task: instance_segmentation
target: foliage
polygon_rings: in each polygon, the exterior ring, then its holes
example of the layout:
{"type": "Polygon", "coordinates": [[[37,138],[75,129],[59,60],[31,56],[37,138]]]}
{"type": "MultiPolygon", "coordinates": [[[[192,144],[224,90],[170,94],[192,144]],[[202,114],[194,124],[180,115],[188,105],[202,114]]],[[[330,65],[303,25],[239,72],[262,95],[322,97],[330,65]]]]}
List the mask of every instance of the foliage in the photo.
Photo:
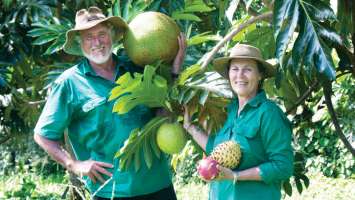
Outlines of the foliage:
{"type": "Polygon", "coordinates": [[[282,186],[283,190],[288,196],[292,196],[292,184],[291,180],[292,180],[297,189],[297,191],[301,194],[304,189],[309,187],[310,182],[309,178],[305,175],[307,171],[305,167],[305,159],[302,152],[298,152],[296,151],[294,155],[294,168],[293,177],[285,181],[283,181],[282,186]]]}
{"type": "Polygon", "coordinates": [[[19,190],[15,191],[9,191],[5,193],[6,198],[17,197],[28,197],[32,196],[32,194],[36,187],[36,184],[31,180],[27,177],[22,178],[21,187],[19,190]]]}
{"type": "MultiPolygon", "coordinates": [[[[195,115],[195,121],[208,131],[213,132],[223,120],[228,99],[214,92],[226,89],[226,84],[216,84],[224,81],[213,74],[211,64],[206,72],[199,73],[199,66],[206,58],[207,54],[222,37],[251,17],[272,10],[274,14],[273,20],[260,22],[250,25],[223,46],[217,56],[226,55],[229,48],[239,42],[252,44],[260,48],[265,58],[277,60],[278,75],[272,80],[265,82],[265,88],[273,99],[283,106],[294,126],[294,146],[302,153],[308,168],[315,168],[332,177],[348,177],[355,172],[353,157],[340,141],[325,104],[321,85],[328,80],[334,80],[330,83],[333,96],[332,100],[343,133],[349,142],[353,142],[354,127],[352,123],[354,116],[354,57],[354,3],[349,0],[337,0],[337,9],[329,4],[335,1],[323,0],[284,0],[280,1],[258,0],[225,1],[219,0],[178,0],[174,1],[150,0],[129,0],[125,1],[93,0],[60,1],[48,0],[36,1],[2,0],[0,4],[0,61],[0,140],[2,155],[12,159],[11,155],[15,151],[16,162],[8,162],[8,164],[19,166],[15,171],[7,170],[8,175],[32,165],[26,163],[28,158],[39,160],[45,155],[33,145],[28,148],[28,154],[13,148],[13,144],[22,144],[18,138],[28,139],[37,119],[52,81],[63,71],[78,61],[78,57],[65,54],[62,50],[65,32],[74,24],[75,11],[93,5],[99,6],[108,15],[120,16],[128,21],[141,12],[151,10],[162,12],[176,19],[181,29],[187,36],[189,45],[184,66],[185,70],[178,80],[178,84],[167,95],[172,99],[171,108],[181,114],[180,103],[187,104],[195,115]]],[[[121,52],[123,46],[117,46],[114,50],[121,52]]],[[[47,165],[51,171],[58,165],[47,165]]],[[[17,149],[27,149],[20,145],[17,149]]],[[[19,189],[18,191],[31,191],[19,189]]],[[[303,179],[301,185],[305,183],[303,179]]]]}
{"type": "Polygon", "coordinates": [[[169,119],[166,117],[156,117],[149,121],[146,125],[140,129],[138,128],[133,130],[128,138],[125,142],[123,147],[116,153],[115,157],[119,159],[120,163],[119,165],[120,169],[125,169],[129,168],[132,161],[134,162],[134,168],[137,172],[139,170],[141,165],[140,160],[141,156],[143,156],[146,164],[149,169],[152,165],[154,155],[155,156],[160,159],[161,155],[161,151],[158,147],[156,141],[156,131],[158,127],[169,119]]]}
{"type": "MultiPolygon", "coordinates": [[[[296,136],[298,143],[297,148],[303,151],[305,157],[309,158],[307,162],[307,167],[314,168],[321,172],[326,176],[331,177],[350,177],[355,171],[355,162],[352,155],[347,150],[334,132],[334,127],[331,123],[331,119],[324,106],[324,100],[320,94],[318,94],[318,101],[309,101],[309,107],[312,110],[305,110],[303,115],[305,118],[308,114],[308,120],[302,119],[298,119],[300,122],[296,129],[296,136]]],[[[353,120],[355,116],[350,110],[355,107],[354,101],[355,89],[353,88],[354,80],[350,75],[345,75],[337,80],[337,82],[333,84],[333,89],[335,92],[334,102],[337,102],[336,110],[342,122],[342,126],[346,137],[349,138],[353,137],[354,129],[353,120]]]]}
{"type": "Polygon", "coordinates": [[[0,199],[38,199],[40,200],[57,199],[66,197],[62,195],[65,190],[64,186],[67,186],[67,178],[62,174],[53,175],[45,176],[40,176],[36,174],[25,172],[27,173],[19,173],[18,176],[3,176],[0,182],[0,186],[6,185],[6,187],[0,187],[0,199]]]}
{"type": "Polygon", "coordinates": [[[113,111],[119,113],[117,114],[122,114],[126,113],[138,105],[145,105],[151,107],[160,107],[164,106],[165,100],[168,92],[167,81],[161,76],[155,74],[156,67],[147,65],[149,66],[145,66],[143,74],[135,73],[133,79],[129,72],[121,76],[116,82],[118,86],[112,89],[111,95],[109,100],[117,99],[114,106],[113,111]]]}
{"type": "Polygon", "coordinates": [[[324,73],[329,79],[334,80],[335,78],[335,67],[330,54],[330,48],[325,44],[324,38],[336,43],[340,44],[342,43],[339,35],[322,24],[329,20],[335,20],[335,15],[329,6],[321,1],[308,1],[288,0],[284,1],[276,1],[274,9],[274,18],[273,20],[275,28],[274,34],[276,38],[276,56],[283,67],[283,59],[288,46],[292,38],[298,23],[299,25],[299,33],[293,45],[292,52],[293,65],[294,71],[299,72],[300,66],[304,65],[306,71],[311,71],[308,69],[314,65],[320,73],[324,73]]]}
{"type": "Polygon", "coordinates": [[[40,46],[47,43],[52,42],[52,43],[47,49],[44,53],[44,55],[49,55],[54,53],[57,52],[63,48],[65,41],[66,37],[65,33],[73,26],[71,22],[65,19],[61,20],[60,22],[57,18],[53,18],[53,24],[48,20],[41,20],[36,23],[33,23],[32,26],[37,28],[35,28],[31,29],[28,33],[29,36],[34,37],[38,37],[32,43],[32,45],[36,45],[40,46]]]}
{"type": "Polygon", "coordinates": [[[13,176],[19,173],[34,173],[39,175],[46,176],[50,175],[53,173],[60,175],[64,175],[64,169],[59,164],[52,161],[47,154],[47,153],[40,149],[37,144],[33,141],[32,135],[18,135],[12,139],[13,143],[6,145],[0,145],[0,157],[2,158],[0,161],[0,176],[13,176]]]}
{"type": "Polygon", "coordinates": [[[201,155],[201,150],[196,148],[190,139],[187,143],[183,150],[178,154],[174,154],[171,159],[171,166],[173,167],[175,174],[174,178],[174,182],[177,184],[187,184],[192,182],[195,183],[201,183],[202,179],[200,178],[196,168],[196,163],[202,158],[201,155]]]}

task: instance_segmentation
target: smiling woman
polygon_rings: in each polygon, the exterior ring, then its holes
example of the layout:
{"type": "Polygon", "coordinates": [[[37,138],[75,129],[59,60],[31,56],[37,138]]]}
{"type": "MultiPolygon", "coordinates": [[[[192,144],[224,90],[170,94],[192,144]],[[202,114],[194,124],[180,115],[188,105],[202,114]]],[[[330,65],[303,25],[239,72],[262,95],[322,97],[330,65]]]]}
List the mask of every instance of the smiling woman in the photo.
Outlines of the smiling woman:
{"type": "Polygon", "coordinates": [[[242,154],[242,158],[238,167],[231,169],[222,166],[221,162],[217,167],[220,172],[217,180],[212,180],[209,195],[209,199],[235,199],[242,200],[265,199],[275,200],[281,198],[281,182],[287,179],[292,175],[293,167],[293,151],[291,145],[291,127],[289,122],[279,107],[273,102],[267,99],[265,93],[261,87],[263,79],[270,77],[274,74],[273,67],[262,59],[259,49],[249,45],[239,44],[233,47],[229,56],[216,59],[214,62],[214,66],[217,71],[230,82],[235,98],[228,107],[228,117],[221,129],[214,134],[208,135],[194,125],[190,121],[190,117],[187,110],[185,110],[184,126],[191,135],[194,140],[209,154],[220,144],[230,140],[240,144],[242,154]]]}

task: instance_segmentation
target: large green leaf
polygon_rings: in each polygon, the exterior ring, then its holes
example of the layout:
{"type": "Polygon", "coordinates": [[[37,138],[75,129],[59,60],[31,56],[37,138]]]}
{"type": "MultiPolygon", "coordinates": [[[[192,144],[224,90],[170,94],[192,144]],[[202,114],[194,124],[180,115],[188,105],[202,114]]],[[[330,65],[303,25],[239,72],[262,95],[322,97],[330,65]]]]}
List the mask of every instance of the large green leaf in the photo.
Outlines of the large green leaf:
{"type": "Polygon", "coordinates": [[[209,32],[204,32],[206,33],[200,33],[202,34],[195,35],[187,40],[188,47],[189,46],[196,45],[209,41],[218,41],[222,40],[222,37],[218,35],[213,34],[209,34],[209,32]]]}
{"type": "Polygon", "coordinates": [[[179,85],[183,85],[188,79],[189,78],[199,73],[200,73],[201,69],[201,66],[197,64],[190,66],[183,71],[181,73],[178,78],[178,83],[179,85]]]}
{"type": "MultiPolygon", "coordinates": [[[[352,13],[355,12],[352,8],[353,7],[352,4],[353,4],[352,0],[341,0],[337,1],[337,8],[338,12],[337,13],[337,18],[338,20],[336,26],[337,30],[339,30],[340,34],[344,37],[346,38],[349,34],[351,34],[353,30],[355,30],[353,27],[355,26],[355,21],[354,19],[350,20],[352,17],[352,13]]],[[[344,42],[347,47],[349,47],[351,46],[347,39],[344,42]]]]}
{"type": "Polygon", "coordinates": [[[161,2],[161,0],[159,1],[147,1],[137,0],[139,1],[131,0],[124,1],[114,0],[113,3],[112,8],[108,10],[112,15],[122,17],[125,21],[129,22],[137,15],[145,11],[146,10],[152,11],[157,10],[157,8],[161,2]]]}
{"type": "Polygon", "coordinates": [[[152,165],[153,161],[153,156],[160,158],[160,154],[161,154],[160,150],[157,146],[156,141],[156,132],[160,125],[169,119],[166,117],[155,117],[147,123],[144,127],[140,129],[138,128],[133,130],[130,134],[129,138],[124,142],[124,146],[118,151],[116,153],[115,158],[118,158],[120,162],[119,167],[124,170],[129,168],[133,160],[134,168],[137,172],[141,166],[140,159],[141,161],[141,153],[143,157],[146,165],[149,169],[152,165]]]}
{"type": "Polygon", "coordinates": [[[209,6],[204,2],[206,1],[201,0],[197,0],[191,1],[185,0],[185,8],[182,10],[185,12],[209,12],[214,10],[215,8],[209,6]]]}
{"type": "Polygon", "coordinates": [[[118,79],[116,83],[118,84],[111,92],[110,101],[116,99],[117,99],[114,106],[113,111],[122,114],[129,112],[133,108],[138,105],[145,105],[149,107],[163,107],[166,99],[168,90],[167,85],[167,80],[160,76],[155,73],[156,68],[152,67],[154,66],[147,65],[144,70],[144,74],[135,73],[133,78],[130,73],[126,73],[118,79]]]}
{"type": "Polygon", "coordinates": [[[233,20],[233,17],[236,11],[239,4],[240,0],[232,0],[230,3],[229,7],[226,10],[226,17],[229,21],[231,24],[233,20]]]}
{"type": "Polygon", "coordinates": [[[203,90],[211,92],[217,95],[222,97],[231,98],[233,95],[230,86],[229,82],[216,72],[204,72],[206,73],[196,75],[196,76],[191,78],[186,81],[184,85],[190,88],[203,90]]]}
{"type": "Polygon", "coordinates": [[[38,22],[33,24],[33,29],[29,31],[27,35],[31,36],[32,37],[37,37],[35,41],[32,42],[33,45],[42,45],[46,44],[51,43],[45,52],[44,55],[49,55],[59,51],[63,48],[66,39],[65,35],[67,30],[69,30],[71,26],[71,22],[70,22],[66,20],[60,21],[54,19],[56,18],[53,18],[54,24],[50,24],[52,23],[44,20],[42,20],[38,22]]]}
{"type": "Polygon", "coordinates": [[[299,27],[299,32],[296,40],[294,43],[292,51],[293,63],[294,71],[299,72],[299,67],[304,66],[307,68],[315,67],[319,73],[323,73],[331,80],[335,79],[335,67],[332,59],[330,55],[330,49],[324,41],[324,38],[331,41],[339,43],[339,38],[336,33],[332,31],[328,28],[322,25],[325,21],[335,18],[330,7],[319,1],[284,0],[282,1],[275,1],[274,12],[274,22],[275,30],[274,35],[276,39],[276,55],[282,67],[288,45],[292,40],[295,29],[296,21],[299,27]]]}
{"type": "MultiPolygon", "coordinates": [[[[268,49],[261,52],[264,59],[268,59],[276,57],[275,56],[275,45],[276,47],[275,41],[274,41],[272,32],[273,32],[272,28],[267,24],[261,24],[263,25],[256,26],[255,29],[251,30],[250,32],[246,32],[243,41],[248,44],[252,45],[259,48],[260,49],[268,49]]],[[[254,26],[252,25],[247,28],[254,26]]]]}
{"type": "Polygon", "coordinates": [[[288,45],[294,33],[295,29],[296,28],[299,16],[299,5],[297,0],[294,0],[290,1],[282,1],[285,3],[276,3],[275,5],[275,9],[279,12],[275,12],[273,21],[274,20],[276,44],[277,48],[276,51],[276,55],[279,60],[280,65],[283,66],[283,58],[285,54],[288,45]]]}
{"type": "Polygon", "coordinates": [[[199,17],[194,14],[181,12],[182,11],[176,11],[174,12],[173,12],[171,17],[175,20],[187,20],[200,22],[202,20],[199,17]]]}
{"type": "Polygon", "coordinates": [[[208,6],[203,0],[199,0],[189,1],[185,0],[184,3],[185,5],[183,9],[181,9],[181,8],[172,12],[171,17],[176,20],[184,20],[200,22],[201,21],[200,17],[193,13],[197,12],[201,13],[202,12],[209,12],[214,10],[215,8],[208,6]]]}

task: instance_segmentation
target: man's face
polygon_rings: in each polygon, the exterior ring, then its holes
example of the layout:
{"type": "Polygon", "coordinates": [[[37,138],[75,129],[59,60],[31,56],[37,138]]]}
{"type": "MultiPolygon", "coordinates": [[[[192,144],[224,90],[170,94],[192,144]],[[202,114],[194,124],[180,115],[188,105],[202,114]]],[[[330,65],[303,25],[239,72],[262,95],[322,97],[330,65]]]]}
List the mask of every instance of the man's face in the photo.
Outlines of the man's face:
{"type": "Polygon", "coordinates": [[[101,24],[99,24],[87,30],[80,31],[81,41],[81,46],[84,56],[90,60],[90,61],[95,63],[98,64],[102,64],[108,61],[112,53],[112,41],[111,32],[109,28],[101,24]]]}

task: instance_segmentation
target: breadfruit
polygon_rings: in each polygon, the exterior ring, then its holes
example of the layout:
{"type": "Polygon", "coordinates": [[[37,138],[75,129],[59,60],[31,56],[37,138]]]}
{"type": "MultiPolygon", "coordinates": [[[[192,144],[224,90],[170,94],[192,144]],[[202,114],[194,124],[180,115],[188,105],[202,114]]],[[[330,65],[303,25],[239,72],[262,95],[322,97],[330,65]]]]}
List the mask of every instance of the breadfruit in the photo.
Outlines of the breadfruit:
{"type": "Polygon", "coordinates": [[[123,44],[127,54],[134,63],[140,66],[144,67],[145,65],[152,64],[160,60],[166,63],[170,63],[175,57],[178,51],[178,40],[177,38],[180,32],[180,30],[176,23],[169,17],[167,15],[157,12],[145,12],[138,15],[129,23],[129,27],[124,37],[123,44]]]}

